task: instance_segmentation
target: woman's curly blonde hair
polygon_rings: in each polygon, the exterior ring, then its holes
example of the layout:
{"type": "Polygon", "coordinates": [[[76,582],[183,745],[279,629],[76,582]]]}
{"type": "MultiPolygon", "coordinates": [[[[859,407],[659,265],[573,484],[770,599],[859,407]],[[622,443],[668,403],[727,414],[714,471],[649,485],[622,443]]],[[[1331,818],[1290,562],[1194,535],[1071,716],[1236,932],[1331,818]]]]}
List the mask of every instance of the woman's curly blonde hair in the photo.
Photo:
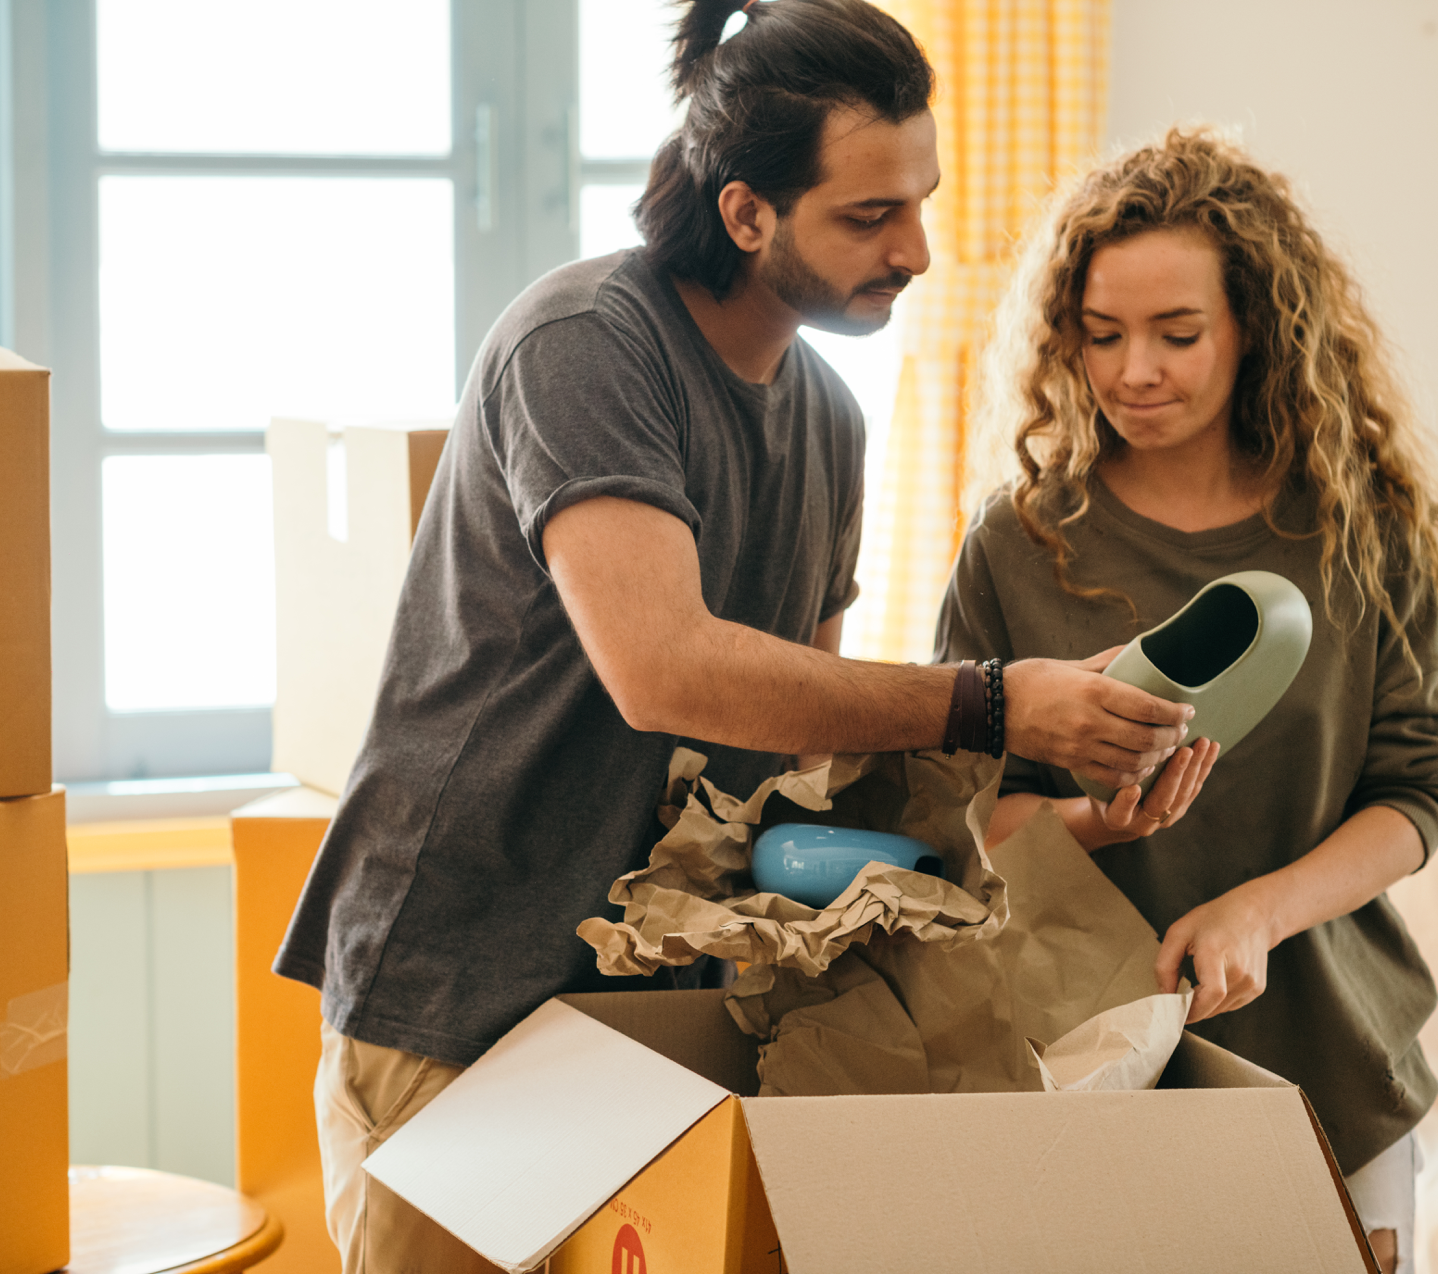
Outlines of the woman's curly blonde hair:
{"type": "MultiPolygon", "coordinates": [[[[1438,582],[1438,546],[1433,503],[1422,479],[1414,414],[1391,369],[1391,358],[1352,278],[1303,216],[1284,177],[1261,170],[1241,149],[1208,129],[1174,129],[1158,144],[1141,148],[1086,174],[1071,191],[1056,198],[1048,217],[1028,238],[988,350],[981,422],[1014,438],[1021,473],[1012,490],[1013,505],[1027,534],[1051,554],[1057,579],[1072,595],[1121,597],[1114,589],[1082,589],[1067,578],[1071,551],[1062,528],[1088,510],[1088,483],[1097,465],[1124,444],[1094,400],[1084,371],[1081,308],[1089,264],[1098,249],[1159,228],[1201,231],[1218,251],[1227,298],[1246,345],[1234,391],[1232,430],[1237,449],[1260,468],[1266,489],[1304,488],[1316,493],[1322,576],[1330,616],[1334,578],[1341,572],[1356,585],[1361,606],[1376,605],[1401,634],[1385,584],[1385,571],[1404,560],[1438,582]]],[[[1264,516],[1279,534],[1270,502],[1264,516]]]]}

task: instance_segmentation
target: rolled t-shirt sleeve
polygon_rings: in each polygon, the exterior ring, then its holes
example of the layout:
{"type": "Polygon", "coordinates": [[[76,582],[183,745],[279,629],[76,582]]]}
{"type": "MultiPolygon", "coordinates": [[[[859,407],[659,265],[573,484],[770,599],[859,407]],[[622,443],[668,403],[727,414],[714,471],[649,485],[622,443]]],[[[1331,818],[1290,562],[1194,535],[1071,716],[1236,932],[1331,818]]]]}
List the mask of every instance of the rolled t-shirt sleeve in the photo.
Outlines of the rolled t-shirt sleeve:
{"type": "Polygon", "coordinates": [[[686,494],[682,436],[683,402],[676,380],[654,353],[638,347],[598,315],[586,312],[549,323],[528,334],[513,352],[481,408],[481,425],[495,454],[523,534],[536,563],[547,570],[541,539],[549,519],[565,508],[600,495],[628,499],[656,506],[685,522],[697,537],[702,519],[686,494]]]}
{"type": "Polygon", "coordinates": [[[1390,593],[1419,667],[1415,668],[1399,635],[1386,620],[1381,622],[1372,717],[1363,771],[1349,801],[1349,812],[1379,804],[1394,808],[1410,819],[1423,841],[1425,864],[1438,846],[1438,622],[1431,588],[1407,579],[1390,593]]]}

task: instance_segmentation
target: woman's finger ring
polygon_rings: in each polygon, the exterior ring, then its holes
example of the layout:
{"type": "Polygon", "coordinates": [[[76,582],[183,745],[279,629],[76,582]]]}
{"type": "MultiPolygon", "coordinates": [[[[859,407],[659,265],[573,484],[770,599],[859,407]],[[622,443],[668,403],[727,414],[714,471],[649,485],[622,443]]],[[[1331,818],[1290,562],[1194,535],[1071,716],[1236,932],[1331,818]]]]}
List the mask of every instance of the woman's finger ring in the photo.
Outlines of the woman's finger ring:
{"type": "Polygon", "coordinates": [[[1138,812],[1157,824],[1161,825],[1167,822],[1173,812],[1171,808],[1167,810],[1160,816],[1156,816],[1151,814],[1141,806],[1138,806],[1138,812]]]}

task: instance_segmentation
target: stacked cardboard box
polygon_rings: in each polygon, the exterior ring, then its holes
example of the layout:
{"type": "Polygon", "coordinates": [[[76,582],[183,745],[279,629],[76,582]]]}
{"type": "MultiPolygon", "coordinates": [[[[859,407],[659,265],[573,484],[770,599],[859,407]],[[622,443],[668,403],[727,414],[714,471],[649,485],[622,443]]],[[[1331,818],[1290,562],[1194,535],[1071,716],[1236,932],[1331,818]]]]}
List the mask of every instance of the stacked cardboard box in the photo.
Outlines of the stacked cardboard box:
{"type": "Polygon", "coordinates": [[[65,1265],[69,1256],[66,1024],[68,997],[67,874],[63,791],[51,789],[50,720],[48,425],[48,372],[0,349],[0,1274],[44,1274],[65,1265]]]}
{"type": "Polygon", "coordinates": [[[48,436],[48,370],[34,366],[8,350],[0,350],[0,799],[49,792],[51,786],[50,603],[48,436]]]}
{"type": "Polygon", "coordinates": [[[0,1148],[0,1274],[43,1274],[61,1267],[68,1261],[68,1132],[66,1042],[68,955],[66,846],[63,790],[44,795],[0,800],[0,1148]]]}
{"type": "Polygon", "coordinates": [[[413,538],[447,433],[449,423],[330,425],[321,422],[277,419],[271,423],[266,445],[273,464],[276,568],[277,675],[272,768],[294,774],[303,784],[337,795],[341,790],[367,727],[413,538]]]}

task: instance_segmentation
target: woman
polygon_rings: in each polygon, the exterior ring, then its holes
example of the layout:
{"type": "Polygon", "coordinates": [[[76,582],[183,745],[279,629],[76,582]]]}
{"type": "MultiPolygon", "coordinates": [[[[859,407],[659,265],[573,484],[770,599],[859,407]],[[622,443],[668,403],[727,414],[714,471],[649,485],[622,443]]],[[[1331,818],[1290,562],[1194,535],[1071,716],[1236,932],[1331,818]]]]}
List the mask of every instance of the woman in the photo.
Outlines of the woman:
{"type": "Polygon", "coordinates": [[[1419,476],[1411,416],[1356,288],[1297,208],[1286,184],[1210,133],[1172,131],[1164,141],[1090,173],[1033,237],[1002,311],[990,362],[986,413],[1016,436],[1022,477],[987,501],[965,540],[939,623],[939,657],[1083,657],[1164,621],[1208,581],[1243,569],[1273,570],[1301,587],[1315,615],[1308,660],[1278,706],[1222,760],[1205,740],[1179,750],[1146,797],[1130,786],[1106,806],[1085,796],[1067,773],[1010,757],[992,833],[1000,839],[1051,798],[1071,832],[1164,937],[1156,971],[1168,991],[1190,959],[1198,986],[1189,1020],[1202,1035],[1300,1084],[1313,1102],[1387,1268],[1409,1268],[1415,1151],[1410,1133],[1438,1091],[1415,1037],[1436,1001],[1432,979],[1383,890],[1422,865],[1438,837],[1438,651],[1434,607],[1438,552],[1433,506],[1419,476]]]}

